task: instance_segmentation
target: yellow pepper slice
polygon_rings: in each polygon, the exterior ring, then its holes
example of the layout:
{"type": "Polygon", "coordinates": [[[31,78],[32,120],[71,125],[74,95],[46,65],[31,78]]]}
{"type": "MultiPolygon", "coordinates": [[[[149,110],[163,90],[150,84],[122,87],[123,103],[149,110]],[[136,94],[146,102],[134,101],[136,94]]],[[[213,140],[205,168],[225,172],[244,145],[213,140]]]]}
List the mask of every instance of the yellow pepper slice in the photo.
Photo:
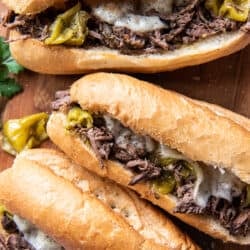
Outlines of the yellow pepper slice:
{"type": "Polygon", "coordinates": [[[171,193],[174,189],[176,185],[176,181],[174,177],[170,172],[169,174],[168,174],[160,179],[158,179],[153,181],[153,189],[162,194],[167,194],[171,193]]]}
{"type": "Polygon", "coordinates": [[[223,16],[238,22],[243,22],[247,21],[249,13],[249,7],[248,0],[223,0],[225,1],[217,0],[206,0],[205,5],[205,7],[217,16],[223,16]]]}
{"type": "Polygon", "coordinates": [[[249,11],[248,2],[249,1],[243,0],[224,0],[224,2],[221,6],[219,10],[219,14],[220,16],[224,16],[236,21],[240,22],[244,22],[247,20],[249,11]]]}
{"type": "Polygon", "coordinates": [[[166,158],[162,158],[158,160],[160,166],[167,166],[173,164],[177,161],[179,160],[177,159],[168,157],[166,158]]]}
{"type": "Polygon", "coordinates": [[[2,147],[6,151],[12,154],[18,153],[25,149],[32,148],[38,146],[44,140],[48,138],[46,131],[46,125],[48,118],[48,114],[44,113],[39,113],[19,119],[8,120],[3,126],[3,134],[4,138],[2,147]]]}
{"type": "Polygon", "coordinates": [[[73,128],[77,125],[79,125],[83,126],[87,128],[91,128],[93,125],[93,119],[90,113],[81,109],[80,107],[73,107],[73,108],[69,110],[67,117],[67,127],[65,128],[69,129],[73,128]]]}
{"type": "Polygon", "coordinates": [[[62,14],[58,15],[56,19],[52,25],[50,27],[50,33],[51,31],[50,37],[49,37],[45,40],[45,44],[50,45],[64,44],[69,45],[74,45],[79,46],[83,44],[88,33],[87,22],[89,18],[89,16],[87,12],[83,11],[81,11],[81,6],[79,2],[78,4],[62,14]]]}

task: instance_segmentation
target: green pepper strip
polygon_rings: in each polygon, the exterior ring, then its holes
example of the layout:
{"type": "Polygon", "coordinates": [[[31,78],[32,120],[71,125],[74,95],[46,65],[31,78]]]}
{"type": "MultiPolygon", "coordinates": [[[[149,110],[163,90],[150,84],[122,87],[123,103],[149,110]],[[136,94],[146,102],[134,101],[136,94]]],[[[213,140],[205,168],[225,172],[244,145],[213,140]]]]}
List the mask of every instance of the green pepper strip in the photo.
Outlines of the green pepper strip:
{"type": "MultiPolygon", "coordinates": [[[[48,118],[48,114],[44,113],[39,113],[19,119],[9,120],[4,124],[3,128],[4,142],[9,143],[14,150],[18,153],[24,149],[28,149],[37,146],[44,140],[48,137],[45,129],[48,118]]],[[[2,148],[5,149],[5,147],[2,148]]]]}
{"type": "Polygon", "coordinates": [[[177,160],[178,162],[178,159],[172,158],[168,157],[170,158],[166,158],[160,159],[158,161],[159,165],[163,167],[165,166],[169,166],[168,165],[176,163],[177,160]]]}
{"type": "Polygon", "coordinates": [[[93,118],[89,112],[83,110],[79,107],[74,107],[70,109],[67,115],[67,122],[66,129],[70,130],[70,129],[74,128],[78,125],[88,128],[94,127],[93,126],[93,118]]]}
{"type": "Polygon", "coordinates": [[[206,0],[205,5],[205,7],[217,16],[223,16],[238,22],[243,22],[247,21],[249,13],[248,1],[246,0],[226,0],[222,1],[218,0],[206,0]]]}
{"type": "Polygon", "coordinates": [[[170,172],[166,172],[164,176],[154,181],[153,182],[153,189],[162,194],[167,194],[171,193],[174,189],[176,185],[176,181],[172,173],[170,172]]]}
{"type": "MultiPolygon", "coordinates": [[[[169,158],[164,158],[166,159],[161,159],[159,160],[160,164],[163,168],[165,172],[164,176],[163,176],[158,179],[153,181],[153,189],[157,190],[159,193],[164,194],[168,194],[172,192],[175,188],[175,187],[180,185],[181,184],[177,182],[172,172],[166,169],[168,165],[176,163],[178,160],[179,159],[169,158]]],[[[187,178],[192,175],[196,175],[195,172],[195,171],[191,163],[187,161],[183,161],[183,167],[181,170],[181,176],[182,174],[183,178],[187,178]]]]}
{"type": "Polygon", "coordinates": [[[220,16],[224,16],[239,22],[244,22],[247,20],[249,11],[248,5],[247,1],[243,0],[244,1],[228,0],[224,0],[224,2],[221,6],[219,10],[219,14],[220,16]]]}
{"type": "Polygon", "coordinates": [[[45,40],[45,44],[49,45],[53,45],[62,44],[79,46],[83,44],[85,40],[88,33],[87,22],[87,21],[89,17],[88,13],[84,11],[81,11],[81,6],[79,2],[78,4],[62,14],[58,15],[58,16],[54,22],[50,27],[50,31],[51,31],[50,37],[45,40]]]}

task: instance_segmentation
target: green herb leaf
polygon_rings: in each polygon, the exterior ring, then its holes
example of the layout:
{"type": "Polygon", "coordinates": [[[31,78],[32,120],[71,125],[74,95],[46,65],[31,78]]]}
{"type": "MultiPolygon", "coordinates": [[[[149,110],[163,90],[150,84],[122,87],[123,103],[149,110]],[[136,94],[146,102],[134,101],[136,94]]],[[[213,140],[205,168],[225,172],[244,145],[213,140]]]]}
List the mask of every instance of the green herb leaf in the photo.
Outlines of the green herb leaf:
{"type": "Polygon", "coordinates": [[[11,56],[6,59],[8,60],[5,60],[1,63],[4,65],[8,68],[9,72],[12,73],[17,74],[24,69],[21,65],[19,65],[11,56]]]}
{"type": "Polygon", "coordinates": [[[21,91],[22,89],[22,87],[17,83],[16,83],[15,79],[8,78],[3,81],[0,81],[0,94],[1,96],[5,96],[9,98],[10,98],[21,91]]]}
{"type": "Polygon", "coordinates": [[[24,69],[24,68],[15,61],[11,55],[8,44],[4,42],[4,38],[0,37],[0,96],[4,96],[9,98],[13,96],[22,90],[22,88],[15,80],[15,79],[9,77],[9,73],[17,74],[24,69]]]}
{"type": "Polygon", "coordinates": [[[0,38],[0,57],[1,61],[5,60],[9,57],[11,56],[9,49],[9,45],[6,43],[5,43],[3,38],[1,36],[0,38]]]}
{"type": "Polygon", "coordinates": [[[8,78],[8,76],[9,72],[7,67],[3,66],[0,65],[0,81],[4,80],[4,79],[8,78]]]}

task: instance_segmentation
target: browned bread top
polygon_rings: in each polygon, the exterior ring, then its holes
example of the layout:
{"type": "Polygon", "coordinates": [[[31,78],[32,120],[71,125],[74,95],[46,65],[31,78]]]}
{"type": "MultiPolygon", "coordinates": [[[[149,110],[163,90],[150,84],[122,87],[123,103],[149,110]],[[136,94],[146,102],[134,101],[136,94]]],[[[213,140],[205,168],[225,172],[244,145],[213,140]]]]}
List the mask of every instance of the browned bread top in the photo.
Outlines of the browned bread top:
{"type": "Polygon", "coordinates": [[[169,91],[125,75],[105,73],[98,73],[85,76],[74,83],[71,88],[71,97],[72,101],[79,103],[83,109],[93,112],[100,112],[107,113],[121,121],[124,125],[129,127],[136,132],[150,136],[158,141],[178,150],[191,159],[195,161],[202,161],[206,163],[226,168],[231,171],[243,181],[250,184],[250,139],[249,120],[245,118],[226,112],[216,108],[216,106],[193,101],[185,96],[169,91]]]}
{"type": "Polygon", "coordinates": [[[13,167],[0,174],[0,203],[4,204],[8,210],[30,221],[47,234],[54,238],[58,243],[69,249],[173,249],[198,249],[187,236],[178,230],[174,224],[149,204],[139,199],[136,194],[109,181],[93,175],[70,161],[65,155],[54,150],[39,149],[25,151],[18,155],[14,163],[13,167]]]}

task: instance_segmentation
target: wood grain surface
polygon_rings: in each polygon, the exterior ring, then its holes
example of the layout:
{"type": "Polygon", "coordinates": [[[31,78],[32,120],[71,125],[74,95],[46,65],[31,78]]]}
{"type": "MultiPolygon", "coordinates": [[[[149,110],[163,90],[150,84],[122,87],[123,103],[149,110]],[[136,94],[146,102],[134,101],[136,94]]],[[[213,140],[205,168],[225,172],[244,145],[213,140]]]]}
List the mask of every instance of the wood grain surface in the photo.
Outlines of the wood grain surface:
{"type": "MultiPolygon", "coordinates": [[[[187,68],[171,72],[144,75],[140,74],[134,74],[135,77],[152,82],[166,88],[171,89],[184,94],[188,96],[220,105],[250,118],[250,47],[249,47],[235,54],[206,64],[187,68]]],[[[8,102],[2,114],[3,121],[13,118],[17,118],[37,112],[50,110],[50,102],[53,98],[56,90],[68,88],[79,76],[54,76],[37,74],[26,70],[18,76],[18,81],[24,86],[24,91],[8,102]]],[[[220,241],[211,238],[205,235],[175,219],[173,220],[198,243],[203,249],[234,250],[245,250],[250,249],[250,246],[240,246],[232,244],[225,244],[220,241]]],[[[10,166],[14,158],[0,150],[0,171],[10,166]]],[[[54,146],[48,141],[42,145],[45,147],[52,147],[54,146]]],[[[5,11],[4,7],[0,3],[0,14],[5,11]]],[[[4,36],[4,30],[0,27],[0,35],[4,36]]]]}

